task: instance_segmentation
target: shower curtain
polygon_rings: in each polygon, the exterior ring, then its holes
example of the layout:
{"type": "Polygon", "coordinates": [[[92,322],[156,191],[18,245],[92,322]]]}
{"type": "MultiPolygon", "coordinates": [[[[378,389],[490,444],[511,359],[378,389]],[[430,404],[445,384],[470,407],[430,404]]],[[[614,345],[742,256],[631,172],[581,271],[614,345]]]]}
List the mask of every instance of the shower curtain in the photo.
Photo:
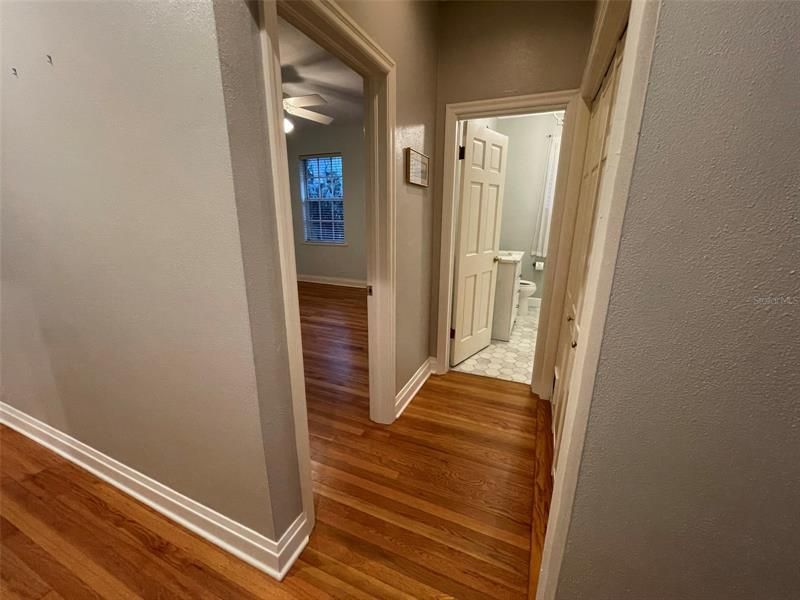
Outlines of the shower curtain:
{"type": "Polygon", "coordinates": [[[542,201],[535,225],[531,254],[545,259],[549,240],[549,233],[556,179],[561,140],[561,134],[550,137],[546,176],[542,201]]]}

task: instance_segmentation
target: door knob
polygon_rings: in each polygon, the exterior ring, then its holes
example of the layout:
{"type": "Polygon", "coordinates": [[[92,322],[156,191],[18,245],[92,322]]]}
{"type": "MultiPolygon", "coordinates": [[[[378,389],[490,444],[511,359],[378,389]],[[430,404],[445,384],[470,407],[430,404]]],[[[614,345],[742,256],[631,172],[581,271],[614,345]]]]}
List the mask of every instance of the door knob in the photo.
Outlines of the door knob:
{"type": "Polygon", "coordinates": [[[494,256],[493,261],[494,262],[499,262],[499,260],[500,260],[498,256],[494,256]]]}
{"type": "Polygon", "coordinates": [[[571,344],[572,349],[573,348],[576,348],[577,344],[576,340],[575,342],[574,340],[571,344]]]}
{"type": "Polygon", "coordinates": [[[574,317],[572,316],[568,316],[567,319],[568,322],[570,322],[574,321],[574,317]]]}

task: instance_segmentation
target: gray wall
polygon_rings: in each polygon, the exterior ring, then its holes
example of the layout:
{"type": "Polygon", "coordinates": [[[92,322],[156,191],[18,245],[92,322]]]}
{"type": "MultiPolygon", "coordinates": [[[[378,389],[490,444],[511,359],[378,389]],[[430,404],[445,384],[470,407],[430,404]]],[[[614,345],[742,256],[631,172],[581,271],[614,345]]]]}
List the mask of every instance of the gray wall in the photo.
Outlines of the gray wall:
{"type": "Polygon", "coordinates": [[[222,49],[244,65],[223,65],[224,88],[211,3],[3,3],[2,202],[2,400],[198,501],[273,538],[300,512],[293,434],[269,437],[287,427],[286,339],[280,336],[283,314],[278,297],[264,289],[277,281],[271,253],[256,258],[254,229],[240,229],[238,217],[258,215],[272,240],[274,223],[255,207],[266,203],[262,178],[252,178],[254,164],[244,154],[265,151],[262,133],[248,139],[236,114],[253,101],[253,91],[237,78],[259,72],[252,19],[244,4],[235,7],[222,49]],[[270,476],[285,490],[272,515],[267,472],[276,463],[271,444],[282,445],[281,464],[270,476]],[[261,288],[252,286],[254,274],[265,279],[261,288]],[[19,70],[19,78],[8,77],[12,66],[19,70]],[[45,60],[45,53],[54,55],[52,67],[45,60]]]}
{"type": "Polygon", "coordinates": [[[254,3],[214,1],[214,9],[228,131],[232,172],[248,306],[259,407],[262,441],[268,474],[273,528],[278,539],[302,511],[299,464],[295,434],[293,402],[291,393],[281,275],[278,260],[277,227],[270,171],[264,167],[268,162],[268,136],[266,122],[263,72],[258,24],[254,3]]]}
{"type": "Polygon", "coordinates": [[[286,136],[288,153],[295,247],[298,276],[308,275],[352,279],[366,282],[367,273],[365,184],[366,170],[365,144],[363,124],[348,124],[338,125],[334,123],[328,126],[308,125],[296,129],[286,136]],[[310,244],[305,242],[303,210],[300,188],[300,176],[299,157],[303,155],[335,152],[341,154],[343,159],[344,189],[345,237],[346,245],[310,244]]]}
{"type": "Polygon", "coordinates": [[[437,199],[434,205],[431,273],[435,284],[431,291],[432,315],[431,319],[430,352],[436,351],[440,234],[445,104],[450,103],[579,88],[592,33],[594,10],[594,2],[522,2],[499,0],[495,1],[450,1],[441,3],[439,19],[440,36],[437,89],[437,149],[433,169],[437,199]]]}
{"type": "Polygon", "coordinates": [[[404,174],[404,148],[409,146],[433,157],[436,85],[437,32],[436,28],[437,2],[345,0],[339,4],[397,63],[397,127],[395,133],[395,164],[397,180],[397,353],[396,357],[397,371],[396,384],[399,391],[429,356],[429,338],[431,283],[432,231],[434,196],[431,189],[406,184],[404,174]]]}
{"type": "Polygon", "coordinates": [[[438,102],[442,110],[445,103],[518,95],[575,88],[579,85],[591,38],[594,14],[594,2],[522,2],[502,0],[442,2],[440,9],[440,37],[438,83],[438,102]]]}
{"type": "Polygon", "coordinates": [[[781,600],[800,596],[800,467],[800,273],[800,169],[800,78],[798,74],[800,3],[663,2],[640,138],[615,274],[558,595],[562,599],[746,599],[781,600]]]}
{"type": "Polygon", "coordinates": [[[552,114],[535,115],[496,120],[495,130],[509,136],[509,145],[501,231],[501,248],[505,250],[521,250],[525,252],[522,267],[522,278],[536,283],[537,287],[534,297],[542,298],[543,271],[534,271],[533,263],[535,259],[530,253],[542,203],[551,141],[551,137],[558,132],[557,122],[552,114]]]}

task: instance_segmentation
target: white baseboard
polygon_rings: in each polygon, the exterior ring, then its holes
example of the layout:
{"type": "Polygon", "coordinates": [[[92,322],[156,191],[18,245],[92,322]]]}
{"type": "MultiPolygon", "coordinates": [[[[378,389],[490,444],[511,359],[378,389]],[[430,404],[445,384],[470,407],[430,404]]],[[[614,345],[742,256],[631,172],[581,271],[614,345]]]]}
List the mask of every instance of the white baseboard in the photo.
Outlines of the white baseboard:
{"type": "Polygon", "coordinates": [[[442,375],[447,373],[450,369],[450,365],[448,360],[443,361],[439,361],[436,357],[431,357],[430,360],[432,374],[442,375]]]}
{"type": "Polygon", "coordinates": [[[351,279],[345,278],[297,274],[297,280],[301,282],[316,283],[321,284],[342,286],[347,287],[366,288],[367,284],[365,280],[351,279]]]}
{"type": "Polygon", "coordinates": [[[158,512],[276,579],[282,580],[307,543],[309,534],[306,515],[302,512],[277,542],[160,483],[62,432],[0,401],[0,422],[14,429],[152,508],[158,512]]]}
{"type": "Polygon", "coordinates": [[[432,365],[436,363],[435,357],[428,357],[411,378],[398,393],[395,398],[395,418],[399,417],[427,380],[432,372],[432,365]]]}

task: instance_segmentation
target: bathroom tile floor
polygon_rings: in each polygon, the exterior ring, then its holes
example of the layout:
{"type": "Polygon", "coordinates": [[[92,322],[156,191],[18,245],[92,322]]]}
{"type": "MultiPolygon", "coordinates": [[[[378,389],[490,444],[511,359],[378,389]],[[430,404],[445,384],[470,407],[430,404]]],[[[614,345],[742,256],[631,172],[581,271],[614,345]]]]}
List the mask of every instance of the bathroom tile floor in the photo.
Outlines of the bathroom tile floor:
{"type": "Polygon", "coordinates": [[[493,339],[489,346],[455,366],[453,370],[479,375],[517,382],[530,383],[533,363],[533,354],[537,335],[539,315],[539,306],[530,308],[529,314],[518,316],[512,332],[511,339],[507,342],[493,339]]]}

